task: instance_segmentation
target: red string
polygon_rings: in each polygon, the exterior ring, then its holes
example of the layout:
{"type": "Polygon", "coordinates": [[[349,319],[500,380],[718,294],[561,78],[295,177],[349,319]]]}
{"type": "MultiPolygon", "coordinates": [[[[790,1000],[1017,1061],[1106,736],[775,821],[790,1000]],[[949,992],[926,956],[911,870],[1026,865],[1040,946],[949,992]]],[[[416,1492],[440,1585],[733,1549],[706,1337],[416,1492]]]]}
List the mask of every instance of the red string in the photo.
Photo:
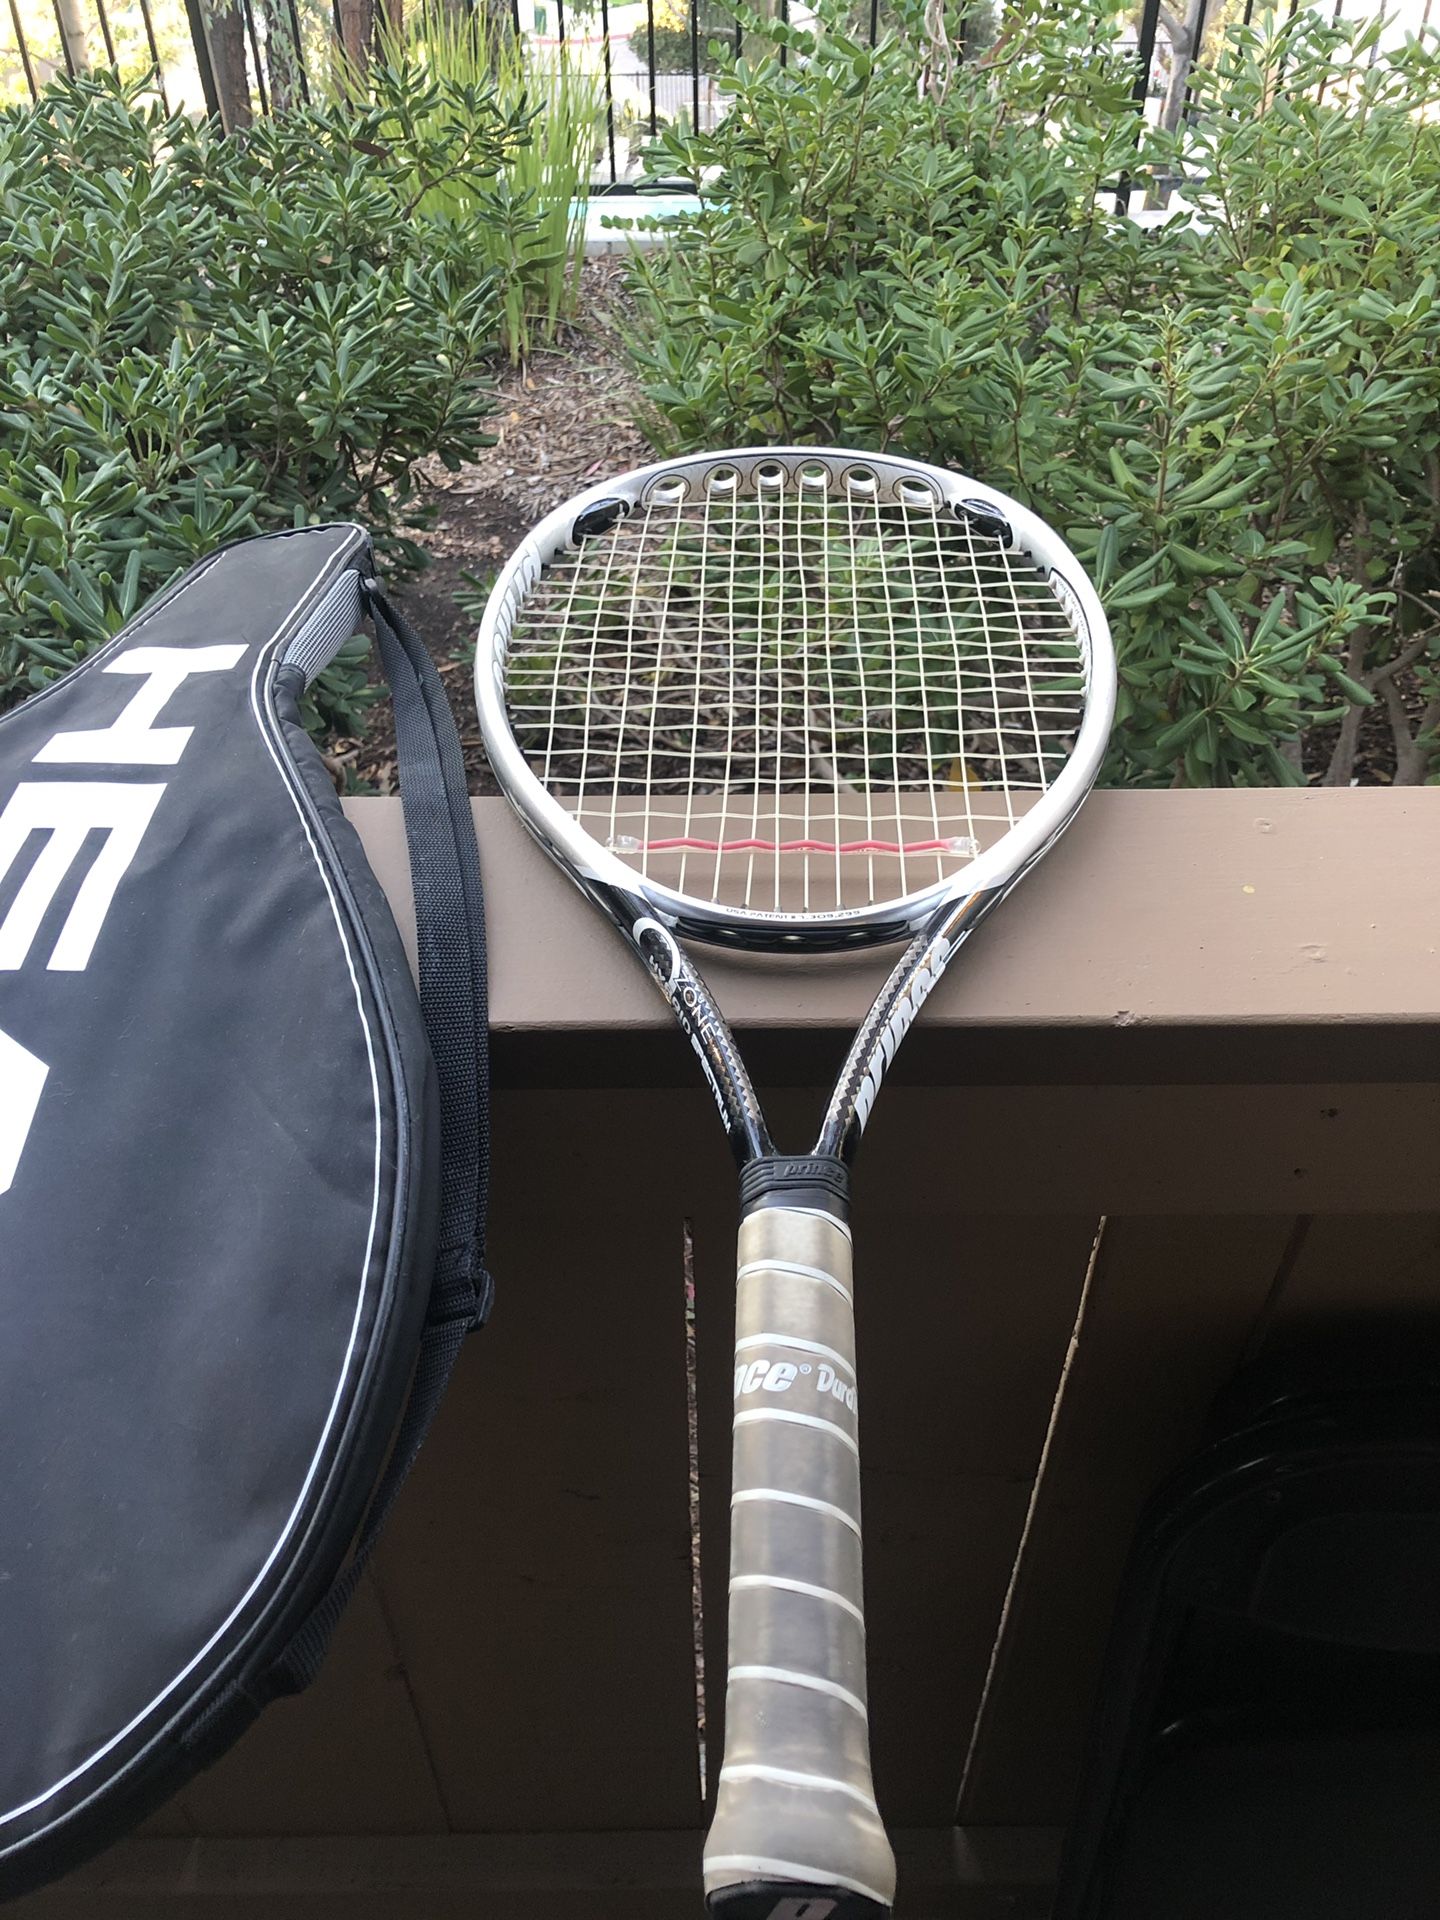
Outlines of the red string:
{"type": "Polygon", "coordinates": [[[807,851],[828,854],[858,854],[877,853],[899,855],[954,852],[961,851],[950,840],[934,839],[901,844],[870,839],[836,844],[810,839],[802,839],[779,843],[754,838],[719,842],[690,837],[675,837],[644,842],[644,851],[653,852],[684,849],[715,853],[750,851],[794,852],[807,851]]]}

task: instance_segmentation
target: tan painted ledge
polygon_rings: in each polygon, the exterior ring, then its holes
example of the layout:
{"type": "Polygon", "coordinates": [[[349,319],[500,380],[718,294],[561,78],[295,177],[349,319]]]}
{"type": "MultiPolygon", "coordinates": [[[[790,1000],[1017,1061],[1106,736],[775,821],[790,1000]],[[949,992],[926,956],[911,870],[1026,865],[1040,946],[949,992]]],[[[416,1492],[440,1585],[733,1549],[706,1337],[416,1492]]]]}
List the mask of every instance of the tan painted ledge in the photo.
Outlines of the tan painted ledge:
{"type": "MultiPolygon", "coordinates": [[[[925,1039],[902,1050],[896,1075],[914,1082],[1440,1080],[1440,789],[1099,792],[1063,841],[978,934],[926,1006],[925,1039]]],[[[474,802],[487,890],[497,1075],[505,1082],[564,1085],[682,1082],[692,1069],[662,999],[615,935],[549,862],[499,798],[474,802]]],[[[890,962],[881,956],[796,965],[698,955],[760,1078],[776,1083],[824,1082],[890,962]]],[[[409,938],[409,889],[399,801],[361,797],[345,803],[409,938]]]]}

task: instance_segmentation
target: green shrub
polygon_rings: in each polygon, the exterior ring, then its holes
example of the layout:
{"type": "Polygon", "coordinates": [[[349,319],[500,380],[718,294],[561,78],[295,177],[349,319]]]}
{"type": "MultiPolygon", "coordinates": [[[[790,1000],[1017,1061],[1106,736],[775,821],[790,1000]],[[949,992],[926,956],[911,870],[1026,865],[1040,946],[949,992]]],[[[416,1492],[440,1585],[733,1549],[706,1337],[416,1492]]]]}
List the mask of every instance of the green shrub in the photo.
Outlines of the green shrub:
{"type": "MultiPolygon", "coordinates": [[[[453,465],[481,449],[489,395],[482,369],[495,348],[500,297],[494,265],[477,259],[462,229],[419,205],[439,181],[462,180],[488,193],[527,133],[527,118],[480,88],[442,87],[403,67],[376,76],[374,103],[360,111],[335,104],[258,124],[241,140],[137,104],[106,77],[52,86],[35,109],[0,113],[0,705],[73,665],[179,570],[220,542],[269,528],[353,516],[403,565],[422,557],[404,530],[426,518],[410,477],[414,460],[432,452],[453,465]]],[[[353,658],[325,678],[318,717],[348,729],[365,692],[353,658]]]]}
{"type": "Polygon", "coordinates": [[[445,9],[435,0],[412,17],[402,39],[389,30],[381,36],[393,62],[414,61],[429,79],[442,83],[411,105],[416,130],[439,133],[471,97],[493,95],[515,123],[526,122],[528,138],[508,156],[503,175],[495,182],[455,172],[436,182],[419,202],[422,213],[459,224],[474,258],[495,268],[501,295],[501,335],[512,361],[527,357],[536,345],[553,343],[560,319],[574,314],[585,242],[584,208],[604,127],[604,101],[600,75],[586,70],[570,48],[561,47],[547,60],[508,30],[508,18],[484,7],[464,12],[445,9]]]}
{"type": "Polygon", "coordinates": [[[958,66],[943,99],[917,96],[913,33],[870,52],[831,23],[817,38],[746,17],[751,56],[733,70],[734,109],[709,135],[674,129],[660,142],[655,169],[692,176],[708,201],[671,251],[637,261],[635,353],[662,447],[786,440],[892,447],[973,473],[1021,496],[1067,533],[1100,584],[1115,630],[1122,674],[1120,721],[1107,777],[1145,784],[1255,784],[1355,777],[1362,724],[1374,708],[1388,778],[1434,780],[1440,760],[1440,128],[1437,38],[1380,50],[1378,21],[1353,39],[1309,13],[1230,28],[1195,86],[1194,120],[1174,139],[1141,127],[1130,107],[1132,57],[1101,49],[1102,19],[1060,15],[1024,0],[986,59],[958,66]],[[1184,164],[1202,218],[1146,229],[1113,214],[1115,183],[1184,164]]]}

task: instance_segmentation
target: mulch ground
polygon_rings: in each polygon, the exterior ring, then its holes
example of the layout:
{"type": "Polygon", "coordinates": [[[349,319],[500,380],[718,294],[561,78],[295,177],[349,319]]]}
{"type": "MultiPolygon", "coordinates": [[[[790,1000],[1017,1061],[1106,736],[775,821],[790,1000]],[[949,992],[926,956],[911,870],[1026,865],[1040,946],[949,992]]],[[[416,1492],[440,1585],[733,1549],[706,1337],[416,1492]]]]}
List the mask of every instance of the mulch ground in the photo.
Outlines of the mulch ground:
{"type": "MultiPolygon", "coordinates": [[[[461,602],[476,602],[525,533],[546,513],[585,486],[654,457],[635,421],[643,403],[625,361],[618,331],[625,303],[622,261],[602,257],[585,264],[577,320],[565,327],[555,346],[500,374],[489,429],[497,441],[478,461],[454,473],[428,462],[419,475],[438,513],[433,526],[414,535],[431,562],[419,575],[394,585],[394,597],[425,640],[439,668],[460,725],[472,793],[495,790],[479,738],[472,683],[476,613],[461,602]]],[[[335,742],[330,754],[352,789],[389,793],[395,790],[394,737],[388,701],[374,707],[363,740],[335,742]]]]}

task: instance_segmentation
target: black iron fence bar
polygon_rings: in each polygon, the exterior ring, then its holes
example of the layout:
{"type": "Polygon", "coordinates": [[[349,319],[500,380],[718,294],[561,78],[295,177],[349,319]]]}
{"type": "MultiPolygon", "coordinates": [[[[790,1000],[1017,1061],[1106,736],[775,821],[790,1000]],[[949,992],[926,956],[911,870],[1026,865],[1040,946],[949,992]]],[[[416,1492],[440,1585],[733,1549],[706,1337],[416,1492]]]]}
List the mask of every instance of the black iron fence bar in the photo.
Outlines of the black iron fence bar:
{"type": "Polygon", "coordinates": [[[1144,0],[1139,28],[1136,62],[1136,74],[1132,94],[1133,103],[1143,112],[1144,103],[1149,91],[1160,12],[1160,0],[1144,0]]]}
{"type": "MultiPolygon", "coordinates": [[[[1343,0],[1334,0],[1330,21],[1332,29],[1338,27],[1343,12],[1343,0]]],[[[1316,106],[1323,104],[1326,90],[1326,81],[1323,77],[1316,91],[1316,106]]]]}
{"type": "MultiPolygon", "coordinates": [[[[788,27],[789,21],[789,0],[779,0],[779,15],[782,25],[788,27]]],[[[783,70],[788,64],[788,44],[783,38],[780,47],[780,65],[783,70]]]]}
{"type": "MultiPolygon", "coordinates": [[[[1132,101],[1137,115],[1136,142],[1138,146],[1149,89],[1160,10],[1160,0],[1144,0],[1139,27],[1135,78],[1132,89],[1132,101]]],[[[1117,212],[1122,218],[1127,214],[1133,185],[1132,178],[1128,171],[1121,176],[1117,191],[1117,212]]]]}
{"type": "Polygon", "coordinates": [[[138,0],[147,43],[151,57],[154,80],[163,106],[167,114],[171,111],[163,68],[158,46],[149,0],[138,0]]]}
{"type": "Polygon", "coordinates": [[[16,37],[17,46],[24,75],[32,100],[38,100],[39,90],[23,29],[18,7],[18,0],[9,0],[9,8],[16,37]]]}
{"type": "Polygon", "coordinates": [[[262,59],[252,0],[241,0],[242,15],[254,63],[256,84],[262,114],[268,115],[270,110],[262,59]]]}
{"type": "Polygon", "coordinates": [[[1202,57],[1209,0],[1200,0],[1193,28],[1193,35],[1190,45],[1190,64],[1186,79],[1185,95],[1181,110],[1182,118],[1191,119],[1194,90],[1194,75],[1202,57]]]}
{"type": "Polygon", "coordinates": [[[74,79],[77,70],[74,62],[67,32],[65,20],[58,0],[52,0],[63,61],[68,75],[74,79]]]}
{"type": "Polygon", "coordinates": [[[649,125],[651,138],[658,137],[657,84],[654,0],[646,0],[646,10],[648,53],[647,58],[649,103],[649,125]]]}
{"type": "Polygon", "coordinates": [[[614,85],[610,41],[610,25],[609,0],[601,0],[602,41],[606,111],[607,142],[611,184],[618,182],[618,170],[616,152],[614,85]]]}
{"type": "Polygon", "coordinates": [[[869,23],[869,43],[872,49],[877,45],[878,39],[879,7],[879,0],[870,0],[869,23]]]}
{"type": "Polygon", "coordinates": [[[186,13],[207,115],[216,120],[221,118],[220,97],[202,11],[202,0],[184,0],[186,13]]]}
{"type": "Polygon", "coordinates": [[[296,0],[287,0],[288,16],[291,30],[295,69],[303,102],[308,107],[312,102],[296,0]]]}
{"type": "Polygon", "coordinates": [[[517,42],[522,38],[522,30],[519,0],[511,0],[511,15],[513,30],[517,42]]]}
{"type": "Polygon", "coordinates": [[[118,61],[104,0],[95,0],[97,14],[110,66],[118,71],[118,61]]]}
{"type": "Polygon", "coordinates": [[[692,73],[692,129],[697,136],[700,131],[700,57],[699,34],[699,0],[690,0],[689,15],[692,73]]]}

